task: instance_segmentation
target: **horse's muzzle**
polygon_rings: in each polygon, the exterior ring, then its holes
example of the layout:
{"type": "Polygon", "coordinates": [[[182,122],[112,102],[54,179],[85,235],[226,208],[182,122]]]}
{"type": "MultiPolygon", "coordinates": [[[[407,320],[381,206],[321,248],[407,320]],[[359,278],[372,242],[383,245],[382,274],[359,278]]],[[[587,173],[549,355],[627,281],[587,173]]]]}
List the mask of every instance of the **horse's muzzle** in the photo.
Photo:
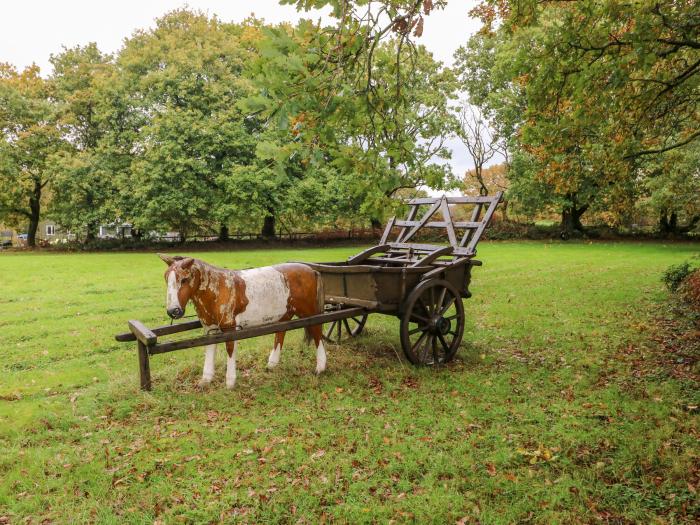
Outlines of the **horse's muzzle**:
{"type": "Polygon", "coordinates": [[[167,315],[173,319],[177,319],[181,318],[184,314],[184,310],[182,308],[178,307],[173,307],[175,308],[171,308],[167,309],[167,315]]]}

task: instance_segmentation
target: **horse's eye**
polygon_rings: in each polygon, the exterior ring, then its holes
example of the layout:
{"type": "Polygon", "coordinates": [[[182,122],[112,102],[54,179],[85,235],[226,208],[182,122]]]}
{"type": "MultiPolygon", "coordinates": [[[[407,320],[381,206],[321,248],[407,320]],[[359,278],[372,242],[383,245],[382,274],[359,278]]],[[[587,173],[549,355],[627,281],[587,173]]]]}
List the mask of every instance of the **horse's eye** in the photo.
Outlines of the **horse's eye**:
{"type": "Polygon", "coordinates": [[[188,283],[190,279],[188,278],[184,278],[181,280],[181,284],[186,284],[188,283]]]}

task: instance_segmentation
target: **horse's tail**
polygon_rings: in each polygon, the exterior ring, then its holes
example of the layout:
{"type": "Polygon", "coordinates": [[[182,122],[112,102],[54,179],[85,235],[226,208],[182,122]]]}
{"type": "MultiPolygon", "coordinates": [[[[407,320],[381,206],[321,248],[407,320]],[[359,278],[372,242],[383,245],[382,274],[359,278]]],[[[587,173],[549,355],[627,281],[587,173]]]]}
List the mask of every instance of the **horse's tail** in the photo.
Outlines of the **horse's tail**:
{"type": "MultiPolygon", "coordinates": [[[[313,272],[316,274],[316,306],[314,314],[318,314],[323,313],[325,304],[325,297],[324,286],[322,277],[320,273],[316,271],[313,272]]],[[[311,327],[305,327],[304,334],[305,332],[305,342],[310,345],[313,341],[313,336],[310,330],[311,327]]],[[[318,327],[323,326],[321,325],[317,325],[318,327]]]]}

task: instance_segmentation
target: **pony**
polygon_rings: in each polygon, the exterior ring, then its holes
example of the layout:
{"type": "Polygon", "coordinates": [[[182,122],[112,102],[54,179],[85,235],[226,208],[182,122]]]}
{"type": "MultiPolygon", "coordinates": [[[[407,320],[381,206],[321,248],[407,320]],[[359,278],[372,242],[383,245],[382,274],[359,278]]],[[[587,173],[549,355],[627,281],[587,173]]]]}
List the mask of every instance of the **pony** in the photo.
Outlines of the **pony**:
{"type": "MultiPolygon", "coordinates": [[[[183,318],[187,304],[191,301],[206,333],[213,333],[257,326],[291,319],[295,316],[302,318],[322,313],[324,306],[323,282],[319,273],[308,266],[300,263],[288,263],[243,270],[231,270],[217,267],[195,258],[158,254],[168,267],[164,275],[167,286],[166,309],[168,316],[174,319],[183,318]]],[[[326,367],[326,355],[322,337],[322,325],[305,327],[307,342],[314,341],[316,349],[316,374],[322,373],[326,367]]],[[[226,387],[230,389],[235,386],[237,341],[226,341],[227,354],[226,387]]],[[[205,346],[205,357],[202,378],[198,385],[207,386],[214,376],[216,344],[205,346]]],[[[267,365],[270,370],[278,365],[286,332],[277,332],[267,365]]]]}

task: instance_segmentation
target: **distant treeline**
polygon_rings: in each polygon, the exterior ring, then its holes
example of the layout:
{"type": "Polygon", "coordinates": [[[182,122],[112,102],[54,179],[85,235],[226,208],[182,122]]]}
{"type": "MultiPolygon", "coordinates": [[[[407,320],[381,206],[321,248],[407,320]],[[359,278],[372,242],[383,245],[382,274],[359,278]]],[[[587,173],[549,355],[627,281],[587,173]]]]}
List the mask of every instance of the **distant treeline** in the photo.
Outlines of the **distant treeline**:
{"type": "MultiPolygon", "coordinates": [[[[39,221],[48,217],[85,242],[96,238],[100,225],[129,223],[133,232],[178,232],[182,238],[215,231],[223,239],[232,231],[259,231],[268,238],[277,232],[376,226],[399,205],[396,197],[416,194],[426,187],[481,192],[507,189],[507,209],[531,217],[544,213],[558,213],[564,231],[582,229],[584,213],[614,225],[630,224],[642,213],[668,231],[690,231],[700,223],[700,150],[697,102],[699,69],[697,24],[699,7],[687,2],[626,6],[613,1],[539,2],[481,2],[472,13],[482,18],[483,28],[457,51],[455,68],[444,67],[419,43],[424,26],[445,2],[377,1],[369,12],[364,3],[325,1],[313,4],[334,6],[337,25],[324,26],[309,21],[271,26],[253,18],[234,24],[182,8],[158,18],[153,29],[134,32],[115,55],[104,54],[93,44],[62,50],[51,57],[53,72],[43,77],[35,65],[18,72],[11,64],[0,64],[0,223],[28,232],[28,243],[33,246],[39,221]],[[446,140],[458,136],[474,160],[475,169],[466,174],[451,174],[446,140]],[[497,155],[505,159],[499,174],[485,168],[497,155]]],[[[303,10],[306,1],[288,1],[303,10]]]]}

